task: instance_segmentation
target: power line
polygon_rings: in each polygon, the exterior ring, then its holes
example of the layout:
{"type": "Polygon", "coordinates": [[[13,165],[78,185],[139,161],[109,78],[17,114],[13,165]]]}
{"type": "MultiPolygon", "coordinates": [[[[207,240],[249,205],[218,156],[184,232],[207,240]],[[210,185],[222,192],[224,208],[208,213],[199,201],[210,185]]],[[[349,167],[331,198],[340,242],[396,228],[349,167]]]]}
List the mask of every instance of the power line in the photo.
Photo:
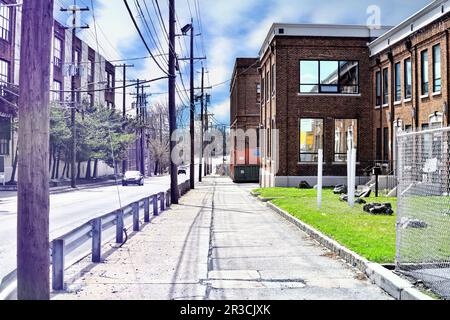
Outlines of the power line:
{"type": "Polygon", "coordinates": [[[161,71],[168,76],[170,76],[168,72],[161,66],[154,56],[149,47],[137,23],[129,6],[127,0],[123,0],[129,14],[130,18],[131,18],[136,29],[139,35],[147,50],[151,56],[153,60],[161,71]]]}

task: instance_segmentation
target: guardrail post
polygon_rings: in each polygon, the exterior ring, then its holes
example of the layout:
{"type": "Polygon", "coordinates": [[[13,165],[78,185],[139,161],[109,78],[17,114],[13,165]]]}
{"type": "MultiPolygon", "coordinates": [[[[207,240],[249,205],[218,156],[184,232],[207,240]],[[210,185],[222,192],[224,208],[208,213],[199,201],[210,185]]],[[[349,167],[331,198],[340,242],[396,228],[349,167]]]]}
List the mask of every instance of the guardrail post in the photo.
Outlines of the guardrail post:
{"type": "Polygon", "coordinates": [[[132,208],[133,222],[133,231],[139,231],[139,202],[136,202],[132,204],[132,208]]]}
{"type": "Polygon", "coordinates": [[[165,211],[165,194],[166,193],[162,192],[160,194],[160,209],[161,213],[163,211],[165,211]]]}
{"type": "Polygon", "coordinates": [[[171,204],[170,191],[167,191],[166,194],[166,207],[169,208],[171,204]]]}
{"type": "Polygon", "coordinates": [[[57,291],[64,289],[64,249],[65,243],[64,239],[56,239],[52,241],[52,288],[57,291]]]}
{"type": "Polygon", "coordinates": [[[156,194],[152,196],[153,212],[154,217],[159,215],[158,210],[158,194],[156,194]]]}
{"type": "Polygon", "coordinates": [[[117,211],[116,220],[116,243],[123,243],[123,238],[124,220],[124,213],[123,209],[121,209],[117,211]]]}
{"type": "Polygon", "coordinates": [[[150,221],[149,202],[150,202],[149,198],[145,198],[144,201],[144,221],[145,223],[149,223],[150,221]]]}
{"type": "Polygon", "coordinates": [[[102,226],[102,222],[100,218],[99,218],[92,220],[92,262],[97,263],[101,262],[101,240],[102,226]]]}

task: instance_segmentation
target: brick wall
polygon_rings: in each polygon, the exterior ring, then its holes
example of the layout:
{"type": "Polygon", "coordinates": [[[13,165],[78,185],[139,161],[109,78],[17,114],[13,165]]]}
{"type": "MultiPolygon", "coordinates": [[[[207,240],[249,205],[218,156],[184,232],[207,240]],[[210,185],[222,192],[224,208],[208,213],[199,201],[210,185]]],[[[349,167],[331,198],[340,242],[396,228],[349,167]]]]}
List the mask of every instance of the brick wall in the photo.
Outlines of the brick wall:
{"type": "MultiPolygon", "coordinates": [[[[382,127],[387,127],[389,131],[389,138],[390,146],[388,151],[389,160],[393,160],[393,124],[399,120],[402,128],[420,129],[425,124],[429,124],[429,116],[435,112],[442,113],[444,104],[448,104],[449,98],[449,64],[448,59],[450,51],[448,37],[448,32],[450,25],[449,14],[423,28],[402,41],[393,45],[377,55],[372,56],[370,60],[371,68],[371,85],[372,89],[371,102],[371,109],[374,121],[373,132],[373,157],[376,158],[376,132],[380,125],[380,109],[376,106],[375,95],[376,89],[375,76],[376,72],[385,68],[389,68],[389,104],[381,109],[382,127]],[[441,53],[441,93],[433,93],[433,47],[440,43],[441,53]],[[422,97],[421,89],[422,81],[421,51],[428,50],[428,71],[429,93],[427,97],[422,97]],[[404,60],[411,57],[412,73],[412,99],[405,99],[405,87],[404,60]],[[395,101],[394,65],[400,61],[401,71],[401,101],[395,101]],[[406,45],[410,40],[410,48],[406,45]]],[[[448,115],[443,114],[443,126],[450,125],[448,115]]],[[[382,154],[385,150],[381,145],[382,154]]]]}
{"type": "MultiPolygon", "coordinates": [[[[358,139],[358,160],[362,165],[371,159],[372,149],[372,137],[370,103],[370,88],[369,55],[366,38],[345,38],[289,37],[277,36],[272,43],[272,50],[268,50],[261,60],[262,74],[266,75],[271,69],[271,65],[276,64],[275,94],[262,106],[263,122],[266,128],[271,128],[273,124],[279,131],[279,168],[277,176],[313,176],[317,174],[317,163],[299,163],[300,140],[299,133],[299,118],[322,118],[324,123],[324,175],[333,176],[341,176],[346,174],[346,163],[338,164],[334,162],[334,119],[357,119],[359,128],[358,139]],[[299,94],[300,76],[300,61],[309,59],[328,60],[357,60],[359,64],[359,74],[360,94],[355,95],[323,94],[299,94]]],[[[264,161],[265,170],[270,169],[271,161],[264,161]]]]}

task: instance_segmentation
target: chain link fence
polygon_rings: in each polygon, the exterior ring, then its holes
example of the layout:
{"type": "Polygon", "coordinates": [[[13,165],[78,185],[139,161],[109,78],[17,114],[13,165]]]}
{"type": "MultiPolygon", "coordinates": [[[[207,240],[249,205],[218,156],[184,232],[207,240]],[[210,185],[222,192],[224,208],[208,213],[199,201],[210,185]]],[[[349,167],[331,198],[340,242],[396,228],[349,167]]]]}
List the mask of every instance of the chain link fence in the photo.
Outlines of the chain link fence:
{"type": "Polygon", "coordinates": [[[398,202],[396,270],[423,284],[445,299],[450,299],[450,158],[450,127],[433,129],[422,131],[397,134],[398,176],[398,202]]]}

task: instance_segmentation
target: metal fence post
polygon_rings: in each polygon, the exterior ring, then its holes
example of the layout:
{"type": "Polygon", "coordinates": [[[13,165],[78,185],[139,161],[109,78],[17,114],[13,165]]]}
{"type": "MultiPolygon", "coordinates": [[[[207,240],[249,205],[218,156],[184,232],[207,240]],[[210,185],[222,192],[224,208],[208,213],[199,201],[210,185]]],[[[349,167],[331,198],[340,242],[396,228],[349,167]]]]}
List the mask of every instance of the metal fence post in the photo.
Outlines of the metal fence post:
{"type": "Polygon", "coordinates": [[[92,262],[97,263],[101,262],[101,240],[102,226],[102,222],[100,218],[99,218],[92,220],[92,262]]]}
{"type": "Polygon", "coordinates": [[[149,198],[145,198],[144,201],[144,221],[145,223],[149,223],[150,221],[149,202],[150,202],[149,198]]]}
{"type": "Polygon", "coordinates": [[[140,230],[139,225],[139,202],[136,202],[132,204],[133,223],[133,231],[138,231],[140,230]]]}
{"type": "Polygon", "coordinates": [[[160,210],[161,212],[165,210],[165,194],[166,193],[162,192],[160,194],[160,210]]]}
{"type": "Polygon", "coordinates": [[[159,215],[158,210],[158,194],[156,194],[152,196],[153,212],[154,217],[159,215]]]}
{"type": "Polygon", "coordinates": [[[56,239],[52,241],[52,286],[53,290],[64,290],[64,249],[65,243],[64,239],[56,239]]]}
{"type": "Polygon", "coordinates": [[[124,213],[123,209],[121,209],[117,211],[116,220],[116,243],[123,243],[123,238],[124,220],[124,216],[123,218],[124,213]]]}

